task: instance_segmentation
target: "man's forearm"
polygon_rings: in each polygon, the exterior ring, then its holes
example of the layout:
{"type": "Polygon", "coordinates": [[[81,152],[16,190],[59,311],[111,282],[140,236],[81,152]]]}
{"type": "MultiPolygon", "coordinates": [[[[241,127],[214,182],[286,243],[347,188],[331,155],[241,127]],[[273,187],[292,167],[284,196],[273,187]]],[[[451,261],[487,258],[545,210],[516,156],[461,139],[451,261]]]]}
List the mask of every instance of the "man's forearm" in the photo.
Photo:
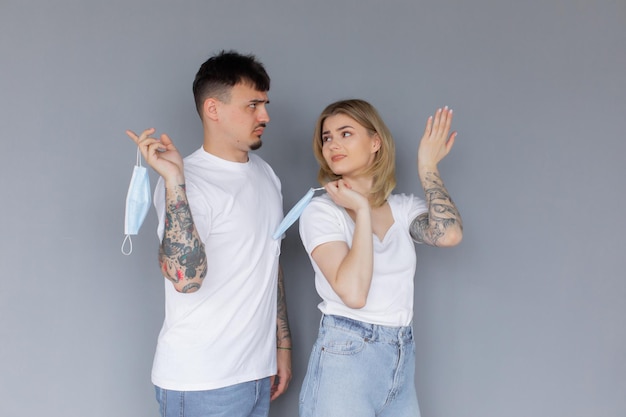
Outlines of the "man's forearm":
{"type": "Polygon", "coordinates": [[[277,338],[277,348],[291,348],[291,336],[288,319],[285,290],[284,287],[284,281],[282,269],[279,265],[277,296],[277,330],[276,334],[277,338]]]}
{"type": "Polygon", "coordinates": [[[177,291],[185,293],[198,291],[207,272],[207,261],[204,246],[195,227],[185,191],[185,184],[175,186],[166,186],[166,211],[164,235],[159,252],[159,263],[164,276],[171,280],[177,291]]]}

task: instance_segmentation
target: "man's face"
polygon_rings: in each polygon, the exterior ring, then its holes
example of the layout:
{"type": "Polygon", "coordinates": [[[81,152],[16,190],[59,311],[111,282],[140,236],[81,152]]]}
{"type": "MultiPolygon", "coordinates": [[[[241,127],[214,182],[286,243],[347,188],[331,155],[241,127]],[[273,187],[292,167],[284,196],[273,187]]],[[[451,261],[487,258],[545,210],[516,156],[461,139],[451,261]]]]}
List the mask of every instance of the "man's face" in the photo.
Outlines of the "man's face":
{"type": "Polygon", "coordinates": [[[230,95],[230,99],[228,103],[220,102],[219,117],[220,124],[222,128],[222,132],[229,144],[239,151],[246,152],[260,148],[262,144],[261,137],[264,131],[266,125],[270,119],[266,107],[269,102],[267,92],[261,92],[256,90],[248,84],[240,84],[235,85],[231,90],[230,95]]]}

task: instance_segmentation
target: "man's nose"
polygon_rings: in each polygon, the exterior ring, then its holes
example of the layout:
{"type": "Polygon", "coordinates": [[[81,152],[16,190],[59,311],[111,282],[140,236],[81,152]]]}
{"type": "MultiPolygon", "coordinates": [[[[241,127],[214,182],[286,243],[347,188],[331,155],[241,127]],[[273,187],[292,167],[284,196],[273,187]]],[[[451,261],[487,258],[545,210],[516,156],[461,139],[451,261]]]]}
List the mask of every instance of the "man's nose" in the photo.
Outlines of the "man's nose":
{"type": "Polygon", "coordinates": [[[268,123],[270,120],[269,114],[266,108],[265,107],[261,107],[263,108],[259,109],[257,116],[258,121],[261,123],[268,123]]]}

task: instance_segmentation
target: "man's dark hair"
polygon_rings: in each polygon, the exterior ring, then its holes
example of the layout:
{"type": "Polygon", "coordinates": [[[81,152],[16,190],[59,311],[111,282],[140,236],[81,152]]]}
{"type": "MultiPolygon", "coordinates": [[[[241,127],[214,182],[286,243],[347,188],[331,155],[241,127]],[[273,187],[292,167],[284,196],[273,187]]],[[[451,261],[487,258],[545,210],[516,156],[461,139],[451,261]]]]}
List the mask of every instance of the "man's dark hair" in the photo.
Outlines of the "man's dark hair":
{"type": "Polygon", "coordinates": [[[235,51],[221,51],[220,53],[210,58],[202,64],[195,77],[193,85],[193,91],[197,110],[202,118],[202,107],[205,100],[210,97],[214,97],[224,102],[230,101],[230,90],[237,84],[248,84],[253,87],[258,91],[267,92],[270,88],[270,79],[262,64],[256,59],[254,55],[244,55],[240,54],[235,51]]]}

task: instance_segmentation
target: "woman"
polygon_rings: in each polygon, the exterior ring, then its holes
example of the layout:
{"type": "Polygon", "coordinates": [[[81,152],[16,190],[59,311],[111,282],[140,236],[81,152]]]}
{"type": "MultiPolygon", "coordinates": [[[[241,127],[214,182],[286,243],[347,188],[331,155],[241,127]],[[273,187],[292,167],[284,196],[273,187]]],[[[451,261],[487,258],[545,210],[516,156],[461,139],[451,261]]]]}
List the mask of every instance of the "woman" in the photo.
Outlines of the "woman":
{"type": "Polygon", "coordinates": [[[428,119],[418,152],[418,172],[426,197],[425,201],[412,195],[390,194],[395,186],[395,148],[391,134],[373,106],[363,100],[347,100],[330,104],[318,118],[313,139],[313,149],[320,167],[318,179],[328,193],[312,200],[300,219],[300,235],[315,271],[316,289],[323,300],[319,307],[323,314],[318,337],[313,349],[300,396],[300,417],[324,416],[359,417],[379,416],[410,417],[420,416],[414,384],[415,348],[412,333],[413,284],[416,262],[414,241],[440,247],[456,246],[462,239],[461,218],[440,177],[437,166],[452,148],[457,132],[450,134],[452,111],[447,108],[440,109],[428,119]]]}

